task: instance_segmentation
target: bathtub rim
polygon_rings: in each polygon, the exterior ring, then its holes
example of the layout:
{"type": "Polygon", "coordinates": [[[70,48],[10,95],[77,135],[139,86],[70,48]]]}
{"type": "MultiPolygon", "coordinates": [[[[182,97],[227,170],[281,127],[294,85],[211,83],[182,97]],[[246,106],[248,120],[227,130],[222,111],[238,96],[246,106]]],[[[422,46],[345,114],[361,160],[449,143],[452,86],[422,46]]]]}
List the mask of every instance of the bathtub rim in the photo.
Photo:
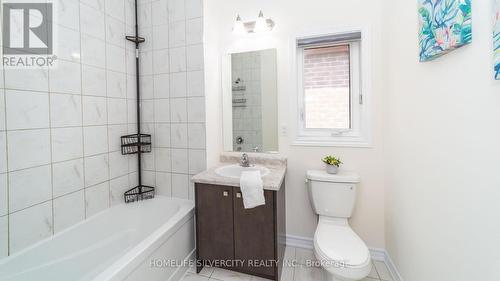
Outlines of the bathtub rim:
{"type": "Polygon", "coordinates": [[[194,201],[190,200],[175,198],[170,198],[180,202],[180,210],[171,217],[163,224],[138,244],[113,263],[105,270],[95,277],[93,280],[105,280],[107,281],[122,280],[132,272],[164,243],[181,228],[195,216],[195,206],[194,201]]]}
{"type": "MultiPolygon", "coordinates": [[[[193,200],[189,200],[165,196],[156,195],[154,199],[167,199],[167,201],[174,201],[179,205],[179,209],[156,229],[128,251],[123,256],[111,263],[109,267],[97,275],[93,280],[118,280],[115,275],[126,277],[126,275],[134,270],[140,263],[140,256],[143,260],[153,253],[156,247],[158,247],[162,244],[191,218],[194,214],[195,205],[193,200]],[[131,262],[129,264],[125,263],[127,261],[131,262]],[[109,279],[101,279],[105,277],[109,279]],[[122,272],[128,272],[125,274],[122,272]]],[[[93,220],[96,220],[112,208],[129,204],[120,203],[95,214],[90,217],[75,224],[51,236],[37,242],[7,257],[0,259],[0,266],[7,264],[13,260],[39,246],[60,236],[93,220]]],[[[150,214],[153,215],[162,215],[160,214],[150,214]]]]}

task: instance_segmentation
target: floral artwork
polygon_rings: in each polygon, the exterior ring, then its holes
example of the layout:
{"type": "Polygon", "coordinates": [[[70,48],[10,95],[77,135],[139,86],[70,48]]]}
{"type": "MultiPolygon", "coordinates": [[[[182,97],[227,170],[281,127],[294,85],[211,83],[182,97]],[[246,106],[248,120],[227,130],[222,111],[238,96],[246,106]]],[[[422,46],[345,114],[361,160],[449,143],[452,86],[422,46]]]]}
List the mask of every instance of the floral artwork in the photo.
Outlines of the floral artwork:
{"type": "Polygon", "coordinates": [[[494,75],[496,80],[500,80],[500,0],[495,0],[494,19],[493,37],[494,47],[494,75]]]}
{"type": "Polygon", "coordinates": [[[420,58],[420,62],[430,61],[472,42],[472,29],[471,6],[471,0],[419,0],[419,10],[420,26],[419,30],[420,58]]]}

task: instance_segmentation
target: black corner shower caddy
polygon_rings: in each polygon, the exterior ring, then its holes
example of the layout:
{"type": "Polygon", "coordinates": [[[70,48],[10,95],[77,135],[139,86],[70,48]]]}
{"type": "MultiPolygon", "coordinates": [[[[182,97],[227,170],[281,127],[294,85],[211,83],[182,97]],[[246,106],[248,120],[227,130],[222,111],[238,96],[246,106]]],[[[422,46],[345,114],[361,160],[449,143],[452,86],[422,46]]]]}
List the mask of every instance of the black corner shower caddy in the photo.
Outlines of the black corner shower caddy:
{"type": "Polygon", "coordinates": [[[128,203],[154,198],[155,192],[155,188],[150,186],[144,185],[142,183],[141,154],[144,153],[150,153],[152,145],[150,134],[141,134],[140,86],[140,75],[139,70],[140,66],[139,53],[139,45],[145,42],[145,38],[138,36],[138,11],[137,0],[135,0],[135,36],[126,36],[126,40],[133,42],[135,44],[136,66],[136,74],[137,122],[137,133],[121,137],[121,151],[122,155],[137,154],[138,156],[138,185],[124,193],[124,197],[125,203],[128,203]]]}

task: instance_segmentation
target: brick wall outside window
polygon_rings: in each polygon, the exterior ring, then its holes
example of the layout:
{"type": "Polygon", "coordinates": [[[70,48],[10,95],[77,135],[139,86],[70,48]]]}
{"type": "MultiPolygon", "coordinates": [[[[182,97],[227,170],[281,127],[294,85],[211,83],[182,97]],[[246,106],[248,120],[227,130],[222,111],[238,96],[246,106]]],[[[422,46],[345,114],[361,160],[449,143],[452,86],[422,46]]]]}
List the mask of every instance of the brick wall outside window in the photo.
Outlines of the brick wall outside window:
{"type": "Polygon", "coordinates": [[[305,122],[306,128],[325,129],[323,128],[343,129],[350,128],[350,56],[348,44],[340,46],[304,49],[304,61],[303,78],[305,105],[305,122]]]}

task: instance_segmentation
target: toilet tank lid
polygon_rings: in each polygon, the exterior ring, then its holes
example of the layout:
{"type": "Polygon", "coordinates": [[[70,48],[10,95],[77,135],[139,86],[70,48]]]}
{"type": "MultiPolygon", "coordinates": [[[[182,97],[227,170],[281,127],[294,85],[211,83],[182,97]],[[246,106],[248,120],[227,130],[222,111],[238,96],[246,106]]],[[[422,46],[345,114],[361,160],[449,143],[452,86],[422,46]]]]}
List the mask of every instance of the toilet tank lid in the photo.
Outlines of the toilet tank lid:
{"type": "Polygon", "coordinates": [[[359,183],[360,181],[360,176],[353,172],[339,170],[338,174],[328,174],[326,171],[322,170],[309,170],[306,174],[308,180],[328,182],[337,183],[359,183]]]}

